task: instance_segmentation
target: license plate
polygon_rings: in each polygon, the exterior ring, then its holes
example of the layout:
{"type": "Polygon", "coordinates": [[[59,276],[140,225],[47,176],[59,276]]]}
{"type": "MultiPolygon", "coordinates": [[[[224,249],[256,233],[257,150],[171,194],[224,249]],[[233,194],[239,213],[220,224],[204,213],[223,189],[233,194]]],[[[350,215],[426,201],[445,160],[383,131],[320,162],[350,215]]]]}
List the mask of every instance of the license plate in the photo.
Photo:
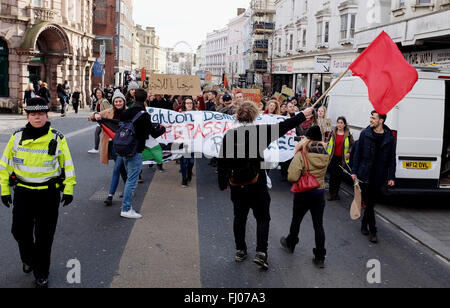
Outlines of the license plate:
{"type": "Polygon", "coordinates": [[[406,169],[418,169],[425,170],[433,168],[431,162],[425,162],[413,161],[409,161],[407,162],[403,162],[403,167],[406,169]]]}

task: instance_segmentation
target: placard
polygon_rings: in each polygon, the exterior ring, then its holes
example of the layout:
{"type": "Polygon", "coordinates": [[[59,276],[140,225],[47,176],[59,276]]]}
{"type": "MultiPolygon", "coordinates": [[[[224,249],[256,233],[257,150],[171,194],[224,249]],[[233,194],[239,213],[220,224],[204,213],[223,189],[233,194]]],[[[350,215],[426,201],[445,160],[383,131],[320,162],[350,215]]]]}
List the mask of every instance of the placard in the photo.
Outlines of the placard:
{"type": "Polygon", "coordinates": [[[151,93],[155,94],[168,95],[177,95],[190,96],[197,97],[201,92],[201,85],[200,76],[188,75],[171,75],[151,74],[149,78],[149,82],[148,89],[151,93]]]}

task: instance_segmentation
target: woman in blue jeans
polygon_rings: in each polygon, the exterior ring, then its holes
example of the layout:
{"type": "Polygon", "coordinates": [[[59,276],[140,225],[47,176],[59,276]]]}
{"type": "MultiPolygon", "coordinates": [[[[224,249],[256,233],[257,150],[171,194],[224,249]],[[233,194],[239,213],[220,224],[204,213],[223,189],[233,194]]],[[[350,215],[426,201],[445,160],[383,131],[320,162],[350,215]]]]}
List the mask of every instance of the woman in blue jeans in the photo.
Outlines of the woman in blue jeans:
{"type": "MultiPolygon", "coordinates": [[[[193,159],[193,154],[189,154],[185,153],[183,157],[180,160],[180,164],[182,176],[182,187],[187,187],[189,182],[191,182],[192,178],[192,173],[195,162],[194,157],[193,159]]],[[[180,111],[182,113],[194,111],[196,111],[196,108],[194,102],[192,98],[186,98],[183,102],[180,111]]]]}
{"type": "MultiPolygon", "coordinates": [[[[128,176],[125,168],[124,161],[116,154],[111,140],[108,141],[109,137],[106,136],[106,134],[102,134],[102,141],[104,140],[104,147],[102,144],[102,151],[101,156],[105,156],[103,160],[107,162],[112,158],[115,162],[114,169],[108,197],[104,202],[107,206],[111,206],[112,204],[113,197],[116,192],[121,175],[125,184],[128,176]]],[[[121,115],[126,108],[125,97],[118,89],[114,94],[112,99],[113,107],[109,109],[99,112],[94,113],[88,120],[95,121],[100,121],[103,119],[112,119],[120,121],[121,115]]]]}

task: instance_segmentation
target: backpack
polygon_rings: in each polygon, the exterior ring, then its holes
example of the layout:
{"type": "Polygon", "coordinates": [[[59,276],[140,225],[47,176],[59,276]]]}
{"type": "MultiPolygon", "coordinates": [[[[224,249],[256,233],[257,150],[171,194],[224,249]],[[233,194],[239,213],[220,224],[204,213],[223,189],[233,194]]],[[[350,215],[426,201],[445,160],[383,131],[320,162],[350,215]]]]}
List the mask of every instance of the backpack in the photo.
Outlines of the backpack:
{"type": "Polygon", "coordinates": [[[138,141],[136,138],[134,123],[137,120],[145,113],[145,111],[141,111],[133,118],[131,122],[120,122],[118,131],[117,131],[113,140],[113,143],[115,151],[119,156],[128,157],[132,157],[137,153],[138,141]]]}
{"type": "Polygon", "coordinates": [[[254,184],[258,181],[260,168],[259,166],[260,162],[259,160],[251,159],[234,159],[231,168],[231,173],[229,178],[229,182],[231,186],[245,186],[254,184]]]}

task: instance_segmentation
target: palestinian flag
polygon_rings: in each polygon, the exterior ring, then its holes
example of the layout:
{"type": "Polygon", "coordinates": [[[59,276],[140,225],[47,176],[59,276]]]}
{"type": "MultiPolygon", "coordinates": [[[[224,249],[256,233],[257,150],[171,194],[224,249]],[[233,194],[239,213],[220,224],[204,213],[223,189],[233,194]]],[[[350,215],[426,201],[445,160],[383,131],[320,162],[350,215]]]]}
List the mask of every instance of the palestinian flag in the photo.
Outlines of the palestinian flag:
{"type": "MultiPolygon", "coordinates": [[[[169,161],[174,159],[170,159],[173,153],[168,152],[164,153],[161,146],[155,139],[150,136],[146,143],[146,147],[143,153],[143,165],[156,164],[160,164],[165,161],[169,161]]],[[[119,128],[119,123],[120,121],[112,119],[103,119],[98,122],[101,126],[106,135],[111,139],[114,139],[116,132],[119,128]]]]}

